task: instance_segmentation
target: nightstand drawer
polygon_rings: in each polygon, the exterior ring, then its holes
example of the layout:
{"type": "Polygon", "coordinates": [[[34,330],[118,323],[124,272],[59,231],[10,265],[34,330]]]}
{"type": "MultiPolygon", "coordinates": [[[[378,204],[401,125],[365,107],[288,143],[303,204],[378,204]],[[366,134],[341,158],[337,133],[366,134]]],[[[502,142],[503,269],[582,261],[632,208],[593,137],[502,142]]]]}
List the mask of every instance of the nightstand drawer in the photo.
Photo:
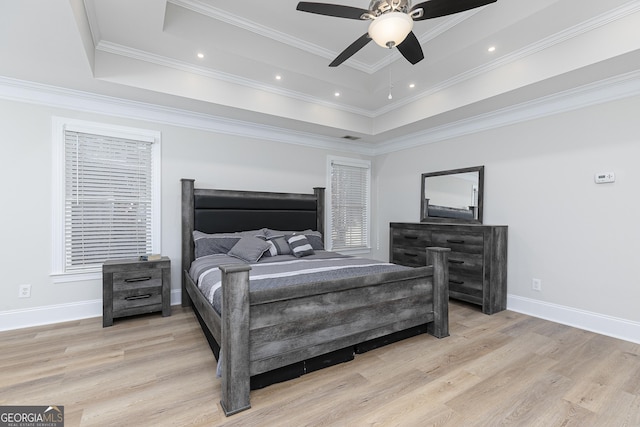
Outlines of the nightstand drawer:
{"type": "Polygon", "coordinates": [[[126,311],[134,308],[135,314],[146,312],[151,312],[161,310],[162,306],[162,287],[161,285],[149,287],[138,287],[126,290],[114,291],[113,298],[113,310],[121,316],[131,315],[126,311]],[[149,310],[141,310],[142,307],[147,307],[149,310]]]}
{"type": "Polygon", "coordinates": [[[137,269],[139,270],[134,270],[122,272],[113,272],[113,282],[114,292],[129,289],[143,287],[147,288],[150,287],[162,287],[162,269],[137,269]]]}

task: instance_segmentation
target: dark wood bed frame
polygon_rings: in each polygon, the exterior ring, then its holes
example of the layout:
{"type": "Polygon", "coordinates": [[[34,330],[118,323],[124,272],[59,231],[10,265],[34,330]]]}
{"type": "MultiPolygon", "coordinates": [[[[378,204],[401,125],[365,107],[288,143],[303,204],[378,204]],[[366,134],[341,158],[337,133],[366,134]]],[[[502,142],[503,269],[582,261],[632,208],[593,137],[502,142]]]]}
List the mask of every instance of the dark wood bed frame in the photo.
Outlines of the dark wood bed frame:
{"type": "Polygon", "coordinates": [[[320,286],[293,287],[283,290],[249,291],[249,265],[222,266],[223,314],[219,316],[187,273],[194,258],[193,230],[209,233],[220,233],[265,228],[284,230],[299,230],[312,229],[324,233],[324,188],[315,188],[313,194],[276,193],[204,189],[195,189],[193,179],[182,179],[182,306],[192,305],[217,358],[222,357],[221,404],[227,416],[250,408],[251,378],[347,349],[352,359],[355,346],[381,340],[383,344],[392,341],[384,338],[415,328],[420,328],[438,338],[448,336],[448,248],[427,248],[428,266],[407,270],[325,282],[320,286]]]}

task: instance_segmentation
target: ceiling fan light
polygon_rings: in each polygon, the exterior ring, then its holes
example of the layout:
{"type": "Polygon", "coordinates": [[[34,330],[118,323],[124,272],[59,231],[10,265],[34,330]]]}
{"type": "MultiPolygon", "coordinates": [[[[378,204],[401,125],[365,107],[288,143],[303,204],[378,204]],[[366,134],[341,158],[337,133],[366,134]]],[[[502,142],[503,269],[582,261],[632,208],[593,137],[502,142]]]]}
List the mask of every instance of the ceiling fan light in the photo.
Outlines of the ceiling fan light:
{"type": "Polygon", "coordinates": [[[391,47],[399,45],[407,36],[412,31],[413,21],[410,16],[405,13],[397,12],[390,12],[379,16],[371,22],[368,31],[369,36],[379,45],[383,47],[391,47]]]}

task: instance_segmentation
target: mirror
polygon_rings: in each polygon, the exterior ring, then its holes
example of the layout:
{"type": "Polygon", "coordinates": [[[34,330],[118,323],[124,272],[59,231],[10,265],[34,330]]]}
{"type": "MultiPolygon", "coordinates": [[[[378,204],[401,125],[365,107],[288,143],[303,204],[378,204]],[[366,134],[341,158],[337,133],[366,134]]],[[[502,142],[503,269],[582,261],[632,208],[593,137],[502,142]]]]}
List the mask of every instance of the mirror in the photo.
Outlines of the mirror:
{"type": "Polygon", "coordinates": [[[483,191],[484,165],[467,168],[427,173],[423,173],[421,177],[421,207],[420,222],[447,222],[482,223],[483,191]]]}

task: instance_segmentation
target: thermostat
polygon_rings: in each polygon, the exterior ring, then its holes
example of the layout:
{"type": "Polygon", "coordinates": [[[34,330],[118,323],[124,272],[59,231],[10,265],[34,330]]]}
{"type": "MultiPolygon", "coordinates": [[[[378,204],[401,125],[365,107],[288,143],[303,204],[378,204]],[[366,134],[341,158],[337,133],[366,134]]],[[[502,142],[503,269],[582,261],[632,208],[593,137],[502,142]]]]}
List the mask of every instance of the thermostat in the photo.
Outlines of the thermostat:
{"type": "Polygon", "coordinates": [[[605,172],[601,173],[596,173],[595,176],[595,183],[611,183],[615,182],[615,176],[614,172],[605,172]]]}

